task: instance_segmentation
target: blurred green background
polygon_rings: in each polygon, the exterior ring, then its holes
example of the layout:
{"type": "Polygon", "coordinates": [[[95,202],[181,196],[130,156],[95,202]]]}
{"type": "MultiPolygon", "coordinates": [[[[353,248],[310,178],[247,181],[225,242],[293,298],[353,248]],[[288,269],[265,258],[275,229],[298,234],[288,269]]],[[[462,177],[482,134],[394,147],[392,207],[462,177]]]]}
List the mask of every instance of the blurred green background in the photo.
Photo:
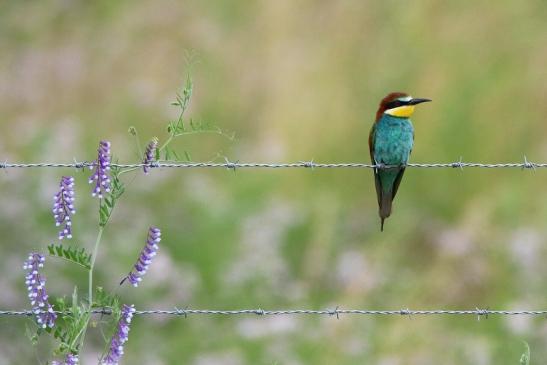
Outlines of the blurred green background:
{"type": "MultiPolygon", "coordinates": [[[[175,142],[176,151],[189,151],[194,161],[208,161],[219,155],[244,162],[369,162],[367,137],[379,100],[390,91],[400,90],[435,101],[419,107],[413,119],[417,137],[411,162],[450,162],[459,160],[485,162],[547,161],[547,2],[543,1],[264,1],[5,1],[0,3],[0,161],[17,162],[92,160],[100,138],[112,141],[114,155],[127,162],[138,160],[127,127],[136,126],[143,140],[157,135],[164,142],[166,125],[178,112],[170,103],[184,81],[191,53],[194,91],[188,116],[237,134],[234,142],[215,135],[185,136],[175,142]]],[[[275,309],[301,308],[432,309],[546,309],[547,207],[546,170],[414,169],[407,171],[385,231],[381,234],[371,170],[202,170],[155,170],[149,175],[135,174],[104,235],[95,281],[140,308],[275,309]],[[117,287],[140,251],[151,223],[163,228],[162,248],[140,288],[117,287]]],[[[538,317],[421,317],[231,317],[193,316],[188,318],[136,317],[123,364],[237,365],[242,364],[422,364],[518,364],[526,340],[532,349],[532,365],[547,360],[547,321],[538,317]]],[[[49,207],[61,174],[76,174],[78,212],[74,219],[75,244],[91,248],[96,233],[97,201],[91,198],[86,173],[57,169],[13,169],[0,173],[2,252],[0,259],[0,309],[28,308],[21,267],[28,251],[42,250],[57,237],[49,207]]],[[[0,364],[43,364],[51,344],[44,340],[34,351],[24,334],[29,319],[2,317],[0,323],[0,364]]],[[[70,295],[75,282],[85,291],[86,273],[49,258],[45,266],[50,295],[70,295]]],[[[99,329],[91,329],[82,363],[94,363],[103,346],[99,329]]]]}

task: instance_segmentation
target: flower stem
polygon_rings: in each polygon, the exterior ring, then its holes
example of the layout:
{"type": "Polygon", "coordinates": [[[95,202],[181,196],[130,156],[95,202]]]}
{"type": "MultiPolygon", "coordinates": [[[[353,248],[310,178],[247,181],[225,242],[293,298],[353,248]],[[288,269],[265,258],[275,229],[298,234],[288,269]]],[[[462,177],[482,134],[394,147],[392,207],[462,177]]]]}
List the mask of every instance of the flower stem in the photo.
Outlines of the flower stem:
{"type": "Polygon", "coordinates": [[[160,152],[164,150],[169,144],[173,139],[174,138],[174,134],[170,134],[169,138],[168,138],[162,146],[158,149],[159,151],[160,152]]]}
{"type": "Polygon", "coordinates": [[[80,338],[80,352],[83,350],[84,340],[92,314],[93,298],[92,299],[93,291],[93,271],[96,258],[104,227],[100,225],[99,229],[91,259],[90,267],[88,271],[88,302],[89,300],[87,317],[85,320],[85,325],[81,327],[80,331],[74,339],[80,338]]]}
{"type": "Polygon", "coordinates": [[[101,239],[104,228],[104,227],[100,226],[99,229],[93,252],[92,251],[92,256],[90,266],[90,268],[88,272],[88,290],[89,308],[90,312],[93,302],[92,296],[93,294],[93,271],[96,259],[98,253],[98,249],[101,239]]]}
{"type": "Polygon", "coordinates": [[[132,167],[134,168],[129,168],[121,170],[118,174],[118,176],[120,176],[125,173],[134,171],[142,168],[140,167],[132,167]]]}

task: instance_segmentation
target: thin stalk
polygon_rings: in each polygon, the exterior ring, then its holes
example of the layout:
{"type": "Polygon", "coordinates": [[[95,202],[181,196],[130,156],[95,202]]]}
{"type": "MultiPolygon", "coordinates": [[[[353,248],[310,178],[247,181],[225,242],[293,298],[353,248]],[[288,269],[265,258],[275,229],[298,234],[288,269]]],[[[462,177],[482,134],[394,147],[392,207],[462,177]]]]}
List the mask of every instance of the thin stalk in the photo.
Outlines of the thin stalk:
{"type": "Polygon", "coordinates": [[[104,227],[100,226],[92,254],[91,262],[90,267],[88,271],[88,301],[89,299],[88,313],[85,326],[81,328],[80,332],[76,338],[80,337],[80,353],[82,352],[84,343],[85,336],[89,325],[89,321],[91,318],[92,313],[93,297],[92,299],[93,291],[93,271],[95,263],[99,245],[101,240],[104,227]]]}
{"type": "MultiPolygon", "coordinates": [[[[171,130],[169,138],[164,142],[162,146],[161,145],[158,150],[161,154],[161,150],[162,152],[176,136],[176,131],[171,130]]],[[[177,123],[177,125],[182,122],[182,120],[184,113],[186,109],[186,106],[182,106],[182,110],[180,111],[177,123]]]]}
{"type": "Polygon", "coordinates": [[[93,301],[92,297],[93,289],[93,271],[98,251],[98,249],[101,239],[104,228],[105,227],[99,227],[99,229],[93,252],[92,251],[92,256],[90,266],[90,268],[88,272],[88,288],[89,308],[91,312],[92,305],[93,301]]]}
{"type": "Polygon", "coordinates": [[[77,336],[74,337],[74,339],[70,345],[70,349],[71,349],[75,348],[75,344],[77,341],[79,337],[80,341],[80,353],[84,352],[83,351],[83,347],[85,336],[91,316],[91,312],[89,312],[86,319],[85,320],[85,326],[81,326],[80,330],[77,335],[77,336]]]}
{"type": "Polygon", "coordinates": [[[196,130],[194,131],[190,131],[178,133],[174,135],[174,137],[178,137],[186,135],[201,134],[214,134],[219,135],[226,138],[231,141],[235,140],[234,139],[234,136],[223,132],[222,130],[196,130]]]}
{"type": "Polygon", "coordinates": [[[120,176],[125,173],[134,171],[142,168],[140,167],[133,167],[131,168],[125,169],[119,172],[118,175],[119,176],[120,176]]]}
{"type": "Polygon", "coordinates": [[[169,144],[173,139],[174,138],[174,134],[170,134],[169,138],[166,141],[159,149],[159,152],[163,151],[169,144]]]}

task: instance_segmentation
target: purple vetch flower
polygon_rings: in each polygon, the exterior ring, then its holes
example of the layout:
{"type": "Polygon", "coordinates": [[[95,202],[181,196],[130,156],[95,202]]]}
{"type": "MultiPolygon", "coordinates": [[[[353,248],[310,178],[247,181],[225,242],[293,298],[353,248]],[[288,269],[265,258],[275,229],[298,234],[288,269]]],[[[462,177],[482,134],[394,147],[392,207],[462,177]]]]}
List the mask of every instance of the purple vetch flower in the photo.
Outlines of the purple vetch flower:
{"type": "Polygon", "coordinates": [[[124,353],[123,348],[124,344],[128,339],[128,335],[130,328],[130,323],[135,311],[134,305],[128,306],[130,305],[123,304],[121,312],[121,316],[117,326],[117,329],[111,339],[109,350],[106,356],[102,360],[101,364],[106,365],[117,365],[124,353]]]}
{"type": "Polygon", "coordinates": [[[157,138],[153,138],[147,146],[144,154],[143,163],[143,169],[145,174],[148,174],[150,168],[150,164],[154,162],[155,162],[156,151],[158,143],[158,139],[157,138]]]}
{"type": "Polygon", "coordinates": [[[65,359],[65,365],[76,365],[79,363],[79,359],[77,355],[72,354],[68,354],[65,359]]]}
{"type": "Polygon", "coordinates": [[[79,360],[78,355],[70,354],[69,352],[65,358],[64,362],[60,361],[55,361],[57,360],[52,361],[51,365],[75,365],[79,364],[79,360]]]}
{"type": "Polygon", "coordinates": [[[92,196],[97,196],[102,199],[103,195],[103,191],[109,193],[110,191],[110,179],[109,174],[111,157],[110,156],[110,142],[106,141],[102,141],[99,143],[98,154],[98,159],[94,162],[95,166],[95,172],[89,179],[89,184],[95,182],[95,186],[92,192],[92,196]]]}
{"type": "Polygon", "coordinates": [[[59,232],[58,238],[62,239],[66,237],[68,239],[72,238],[71,227],[71,216],[76,212],[74,208],[74,178],[69,176],[63,176],[59,185],[61,190],[54,196],[53,212],[56,225],[57,226],[65,225],[59,232]]]}
{"type": "Polygon", "coordinates": [[[42,268],[45,261],[45,257],[38,253],[31,253],[25,262],[23,268],[28,271],[25,283],[27,285],[28,295],[31,302],[33,312],[36,316],[36,320],[39,326],[43,328],[47,327],[51,328],[54,326],[57,315],[55,314],[51,305],[48,301],[48,296],[45,288],[46,278],[38,272],[40,268],[42,268]]]}
{"type": "Polygon", "coordinates": [[[158,244],[161,240],[161,232],[159,228],[154,227],[150,227],[147,241],[137,261],[134,266],[133,270],[122,280],[121,285],[126,279],[135,287],[137,287],[142,278],[146,273],[151,262],[153,257],[155,256],[159,247],[158,244]]]}

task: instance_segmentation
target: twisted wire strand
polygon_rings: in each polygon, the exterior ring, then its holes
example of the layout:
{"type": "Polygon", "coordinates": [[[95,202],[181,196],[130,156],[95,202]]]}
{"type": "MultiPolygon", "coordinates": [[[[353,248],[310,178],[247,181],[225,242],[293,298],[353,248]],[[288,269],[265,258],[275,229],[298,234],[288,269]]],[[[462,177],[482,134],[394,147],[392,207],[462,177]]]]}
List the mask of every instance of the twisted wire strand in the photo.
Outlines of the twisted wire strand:
{"type": "MultiPolygon", "coordinates": [[[[302,161],[291,163],[232,162],[228,161],[222,163],[208,162],[153,162],[149,164],[137,163],[112,163],[111,166],[122,168],[141,168],[145,167],[152,168],[223,168],[235,170],[241,168],[269,168],[273,169],[286,168],[355,168],[386,169],[400,167],[380,164],[358,163],[317,163],[313,161],[302,161]]],[[[405,167],[414,168],[492,168],[517,168],[526,169],[547,168],[547,163],[537,163],[528,161],[525,157],[523,162],[509,163],[490,163],[464,162],[460,160],[456,162],[444,163],[409,163],[405,167]]],[[[74,168],[79,169],[96,166],[94,162],[52,163],[45,162],[33,163],[11,163],[5,162],[0,164],[0,169],[23,168],[74,168]]]]}
{"type": "MultiPolygon", "coordinates": [[[[487,318],[492,315],[509,316],[523,315],[528,316],[547,316],[547,310],[493,310],[477,308],[473,310],[412,310],[408,309],[394,310],[377,310],[343,309],[338,308],[322,310],[296,309],[280,310],[247,309],[233,310],[184,309],[175,308],[171,310],[138,310],[133,314],[138,315],[163,315],[182,316],[186,317],[189,315],[219,315],[221,316],[238,315],[279,316],[288,315],[317,315],[336,316],[337,318],[341,315],[396,316],[429,316],[433,315],[462,316],[470,315],[477,316],[478,320],[482,317],[487,318]]],[[[0,316],[32,316],[37,313],[30,310],[0,310],[0,316]]],[[[91,310],[95,314],[109,315],[113,313],[109,308],[91,310]]],[[[62,312],[56,311],[57,314],[68,314],[68,312],[62,312]]]]}

